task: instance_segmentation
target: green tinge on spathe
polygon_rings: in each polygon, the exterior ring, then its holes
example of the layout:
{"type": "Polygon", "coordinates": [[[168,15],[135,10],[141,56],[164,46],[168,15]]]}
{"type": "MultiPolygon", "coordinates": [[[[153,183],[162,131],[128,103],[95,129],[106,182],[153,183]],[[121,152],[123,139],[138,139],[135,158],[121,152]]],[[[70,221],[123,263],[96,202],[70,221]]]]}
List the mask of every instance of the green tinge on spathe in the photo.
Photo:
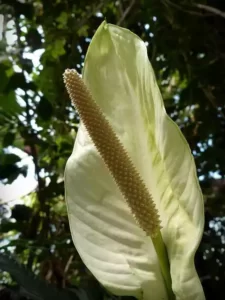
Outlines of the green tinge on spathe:
{"type": "MultiPolygon", "coordinates": [[[[167,116],[151,65],[148,60],[146,47],[143,41],[130,31],[104,22],[97,30],[89,47],[84,66],[83,78],[93,97],[110,123],[147,186],[154,200],[162,221],[162,236],[169,256],[173,291],[177,300],[201,300],[205,299],[201,284],[194,266],[194,256],[202,235],[204,222],[203,200],[196,174],[195,164],[188,145],[176,124],[167,116]]],[[[82,124],[79,129],[72,155],[69,159],[66,167],[65,176],[66,198],[71,231],[74,243],[85,264],[99,281],[115,295],[129,295],[146,300],[157,300],[168,299],[158,260],[151,240],[137,225],[127,205],[82,124]]]]}

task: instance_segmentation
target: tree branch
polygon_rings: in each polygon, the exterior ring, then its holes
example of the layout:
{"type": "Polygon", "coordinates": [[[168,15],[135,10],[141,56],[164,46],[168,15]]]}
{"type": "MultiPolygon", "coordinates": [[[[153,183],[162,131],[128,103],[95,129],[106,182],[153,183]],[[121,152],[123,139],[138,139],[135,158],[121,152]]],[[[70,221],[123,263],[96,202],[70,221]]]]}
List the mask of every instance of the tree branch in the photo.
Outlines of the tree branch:
{"type": "Polygon", "coordinates": [[[171,6],[175,8],[176,9],[188,14],[195,15],[201,17],[205,17],[206,15],[202,13],[197,12],[192,10],[186,9],[182,6],[175,3],[169,0],[161,0],[162,4],[166,5],[167,6],[171,6]]]}
{"type": "Polygon", "coordinates": [[[213,7],[207,5],[201,4],[194,4],[194,6],[199,8],[200,9],[204,10],[213,14],[215,14],[223,18],[225,18],[225,12],[213,7]]]}
{"type": "Polygon", "coordinates": [[[118,6],[121,16],[123,15],[123,6],[121,0],[118,1],[118,6]]]}
{"type": "Polygon", "coordinates": [[[117,23],[117,25],[121,25],[126,17],[127,16],[134,5],[135,4],[135,0],[132,0],[130,3],[130,4],[124,12],[123,14],[117,23]]]}
{"type": "Polygon", "coordinates": [[[186,9],[180,5],[177,4],[169,0],[161,0],[164,4],[166,3],[172,6],[177,9],[190,14],[199,16],[203,17],[211,15],[217,15],[223,18],[225,18],[225,12],[218,9],[217,8],[202,4],[196,3],[198,4],[193,4],[192,7],[195,7],[203,10],[209,13],[210,14],[202,14],[195,11],[192,11],[188,9],[186,9]]]}
{"type": "MultiPolygon", "coordinates": [[[[205,87],[201,87],[202,90],[206,97],[214,108],[218,111],[218,105],[217,105],[215,96],[212,93],[212,89],[210,87],[206,88],[205,87]]],[[[221,110],[220,112],[219,112],[221,116],[225,119],[225,116],[221,110]]]]}
{"type": "Polygon", "coordinates": [[[82,18],[80,22],[77,23],[79,24],[76,24],[76,28],[79,29],[84,25],[85,25],[90,18],[95,14],[105,5],[106,5],[106,2],[105,1],[101,1],[101,2],[97,4],[99,5],[95,5],[88,9],[88,11],[86,13],[86,18],[82,18]]]}

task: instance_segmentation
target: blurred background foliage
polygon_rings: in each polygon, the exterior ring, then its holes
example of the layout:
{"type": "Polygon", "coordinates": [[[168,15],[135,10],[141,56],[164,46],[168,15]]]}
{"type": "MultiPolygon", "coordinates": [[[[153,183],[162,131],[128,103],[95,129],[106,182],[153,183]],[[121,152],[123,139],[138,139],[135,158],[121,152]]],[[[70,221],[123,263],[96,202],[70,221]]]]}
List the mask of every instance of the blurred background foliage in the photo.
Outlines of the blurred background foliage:
{"type": "Polygon", "coordinates": [[[145,42],[164,100],[167,112],[180,127],[189,143],[196,162],[198,174],[205,200],[205,228],[204,235],[196,256],[196,266],[204,288],[207,299],[225,299],[225,99],[225,2],[221,0],[198,1],[152,0],[57,0],[53,1],[37,0],[2,0],[0,6],[0,171],[1,189],[17,181],[19,177],[35,176],[34,186],[29,188],[29,181],[23,181],[28,192],[19,203],[15,199],[5,200],[2,192],[0,192],[0,279],[0,299],[109,299],[113,298],[98,284],[83,264],[71,240],[64,198],[63,175],[65,164],[72,150],[79,122],[79,118],[70,103],[62,81],[62,74],[66,68],[75,68],[81,72],[86,51],[94,32],[103,20],[128,28],[140,36],[145,42]],[[29,175],[31,165],[35,171],[29,175]],[[17,262],[11,257],[16,257],[17,262]]]}

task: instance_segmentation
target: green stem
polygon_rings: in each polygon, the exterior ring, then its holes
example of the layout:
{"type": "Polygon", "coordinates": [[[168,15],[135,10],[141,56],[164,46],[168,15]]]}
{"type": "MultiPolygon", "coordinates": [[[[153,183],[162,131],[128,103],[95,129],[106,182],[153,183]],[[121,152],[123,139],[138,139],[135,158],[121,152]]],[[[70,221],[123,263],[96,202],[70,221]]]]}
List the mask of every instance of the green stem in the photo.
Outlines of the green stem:
{"type": "Polygon", "coordinates": [[[152,238],[152,240],[155,250],[157,254],[161,270],[165,283],[168,295],[168,299],[170,300],[174,300],[176,299],[174,294],[172,290],[172,282],[170,272],[170,268],[168,256],[166,248],[162,238],[161,232],[159,232],[159,233],[156,237],[152,238]]]}

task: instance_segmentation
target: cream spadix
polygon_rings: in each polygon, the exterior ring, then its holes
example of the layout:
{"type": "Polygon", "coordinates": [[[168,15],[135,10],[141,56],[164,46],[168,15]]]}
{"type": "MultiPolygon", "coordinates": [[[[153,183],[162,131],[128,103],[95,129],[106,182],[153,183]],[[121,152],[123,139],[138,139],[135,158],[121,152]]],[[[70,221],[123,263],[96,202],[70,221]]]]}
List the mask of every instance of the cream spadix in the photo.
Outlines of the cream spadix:
{"type": "Polygon", "coordinates": [[[106,119],[85,85],[83,81],[75,70],[71,70],[67,69],[63,76],[66,87],[72,101],[76,107],[81,118],[92,140],[116,182],[140,227],[150,236],[154,237],[159,233],[160,227],[159,216],[151,195],[148,190],[124,148],[109,123],[106,119]]]}
{"type": "MultiPolygon", "coordinates": [[[[73,151],[66,165],[65,178],[66,201],[72,237],[77,250],[86,265],[97,279],[114,294],[131,296],[146,300],[166,300],[174,298],[168,287],[170,274],[172,281],[172,289],[177,300],[201,300],[205,299],[201,284],[194,266],[194,255],[201,239],[204,225],[204,209],[202,196],[197,177],[194,161],[187,143],[176,124],[167,116],[151,65],[148,59],[145,43],[137,36],[128,30],[104,22],[97,30],[91,42],[85,59],[82,80],[91,94],[94,101],[117,138],[115,142],[119,141],[125,153],[120,155],[121,151],[116,152],[118,164],[122,164],[125,155],[147,190],[145,202],[150,217],[148,230],[138,219],[131,207],[135,203],[137,209],[142,211],[141,203],[136,198],[131,201],[124,191],[113,178],[113,174],[99,150],[80,113],[82,121],[78,131],[73,151]],[[170,268],[163,262],[160,249],[157,244],[157,235],[154,239],[154,229],[159,227],[159,220],[153,212],[158,211],[161,228],[160,232],[169,257],[170,268]],[[145,230],[153,236],[147,236],[145,230]]],[[[99,119],[92,111],[88,118],[97,117],[89,122],[101,127],[102,133],[99,143],[103,143],[107,132],[99,119]]],[[[125,176],[119,180],[127,182],[125,176]]],[[[109,148],[104,150],[109,156],[109,148]]],[[[92,109],[92,104],[85,109],[92,109]]]]}

